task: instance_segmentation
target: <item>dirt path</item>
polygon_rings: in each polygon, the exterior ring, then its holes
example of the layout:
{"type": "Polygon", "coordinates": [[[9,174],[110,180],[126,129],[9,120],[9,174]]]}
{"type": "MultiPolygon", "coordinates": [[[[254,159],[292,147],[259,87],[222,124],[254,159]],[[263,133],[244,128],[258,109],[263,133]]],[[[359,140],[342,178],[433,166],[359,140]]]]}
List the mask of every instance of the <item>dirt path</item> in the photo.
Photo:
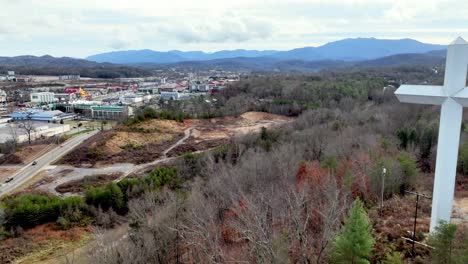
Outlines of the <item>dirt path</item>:
{"type": "Polygon", "coordinates": [[[97,168],[79,168],[67,165],[49,166],[48,171],[48,175],[54,177],[54,180],[48,183],[45,183],[37,187],[38,190],[46,191],[59,196],[69,196],[74,194],[72,193],[59,193],[54,189],[58,186],[69,181],[80,180],[88,176],[103,174],[122,173],[122,175],[114,181],[118,181],[133,173],[137,173],[145,170],[158,164],[175,159],[175,157],[169,158],[166,156],[171,150],[182,144],[192,135],[193,127],[185,129],[184,131],[185,136],[162,152],[162,157],[149,163],[137,165],[130,163],[118,163],[103,167],[97,168]]]}
{"type": "Polygon", "coordinates": [[[172,150],[180,145],[184,143],[184,141],[188,139],[192,134],[192,132],[194,128],[190,127],[184,131],[184,137],[182,138],[173,145],[171,146],[167,149],[162,152],[162,159],[167,158],[167,154],[172,150]]]}

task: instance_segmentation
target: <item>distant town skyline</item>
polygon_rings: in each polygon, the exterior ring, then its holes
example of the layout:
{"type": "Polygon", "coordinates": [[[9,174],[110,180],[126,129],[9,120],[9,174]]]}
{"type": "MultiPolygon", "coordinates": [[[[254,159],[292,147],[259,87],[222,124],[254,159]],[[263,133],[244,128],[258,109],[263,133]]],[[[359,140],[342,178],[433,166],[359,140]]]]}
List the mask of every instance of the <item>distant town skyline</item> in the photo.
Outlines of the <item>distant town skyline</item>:
{"type": "Polygon", "coordinates": [[[351,0],[347,1],[329,0],[264,0],[260,1],[242,0],[230,1],[223,0],[173,1],[143,0],[71,0],[5,0],[0,9],[0,56],[37,55],[67,56],[81,58],[97,53],[122,50],[150,49],[159,51],[178,50],[200,50],[208,52],[230,49],[285,50],[307,46],[316,46],[345,38],[370,37],[390,39],[410,38],[432,44],[447,44],[458,36],[468,37],[468,2],[456,0],[351,0]]]}

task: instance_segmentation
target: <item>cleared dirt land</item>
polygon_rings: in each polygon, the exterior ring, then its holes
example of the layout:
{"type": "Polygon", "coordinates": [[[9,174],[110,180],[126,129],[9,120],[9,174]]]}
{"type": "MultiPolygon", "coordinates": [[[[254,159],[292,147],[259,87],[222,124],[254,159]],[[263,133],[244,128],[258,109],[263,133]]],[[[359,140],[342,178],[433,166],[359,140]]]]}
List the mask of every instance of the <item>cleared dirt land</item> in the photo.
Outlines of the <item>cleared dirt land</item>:
{"type": "Polygon", "coordinates": [[[104,131],[90,138],[77,148],[58,162],[58,164],[67,164],[79,167],[98,167],[118,163],[129,163],[140,164],[152,161],[160,157],[163,150],[165,149],[184,135],[183,131],[186,127],[186,124],[173,121],[163,120],[150,120],[142,123],[130,126],[123,126],[112,131],[104,131]]]}
{"type": "Polygon", "coordinates": [[[229,141],[231,137],[242,135],[252,132],[258,133],[262,127],[269,128],[291,122],[293,118],[265,113],[249,112],[237,117],[228,117],[208,119],[193,119],[182,122],[167,120],[150,120],[130,126],[124,126],[112,131],[105,131],[92,137],[62,159],[57,166],[53,166],[45,171],[46,177],[41,181],[37,182],[30,187],[34,190],[44,191],[60,195],[68,195],[74,193],[80,193],[86,185],[100,185],[106,181],[117,180],[132,174],[138,174],[170,160],[185,153],[204,150],[218,146],[229,141]]]}
{"type": "Polygon", "coordinates": [[[163,157],[163,151],[184,137],[184,131],[191,128],[191,134],[189,138],[169,152],[167,156],[177,156],[186,152],[204,150],[222,144],[232,137],[258,131],[263,127],[268,128],[290,122],[292,118],[260,112],[248,112],[237,117],[225,117],[202,120],[198,119],[185,120],[183,123],[170,120],[163,120],[153,119],[129,126],[123,126],[113,131],[105,131],[91,138],[61,160],[57,164],[70,165],[77,167],[99,167],[117,163],[123,163],[144,164],[163,157]]]}

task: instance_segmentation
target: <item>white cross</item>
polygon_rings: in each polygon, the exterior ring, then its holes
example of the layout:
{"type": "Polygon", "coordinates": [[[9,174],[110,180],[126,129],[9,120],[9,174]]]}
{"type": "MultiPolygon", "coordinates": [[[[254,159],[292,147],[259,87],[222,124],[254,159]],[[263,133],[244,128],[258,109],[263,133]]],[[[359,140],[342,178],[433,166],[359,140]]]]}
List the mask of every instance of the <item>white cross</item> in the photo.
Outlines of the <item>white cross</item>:
{"type": "Polygon", "coordinates": [[[459,145],[463,106],[468,107],[468,88],[466,87],[468,60],[468,43],[460,37],[448,46],[447,51],[444,85],[438,86],[402,85],[395,93],[400,102],[424,104],[441,105],[441,109],[437,152],[433,195],[431,219],[430,231],[433,232],[440,220],[450,222],[452,210],[459,145]]]}

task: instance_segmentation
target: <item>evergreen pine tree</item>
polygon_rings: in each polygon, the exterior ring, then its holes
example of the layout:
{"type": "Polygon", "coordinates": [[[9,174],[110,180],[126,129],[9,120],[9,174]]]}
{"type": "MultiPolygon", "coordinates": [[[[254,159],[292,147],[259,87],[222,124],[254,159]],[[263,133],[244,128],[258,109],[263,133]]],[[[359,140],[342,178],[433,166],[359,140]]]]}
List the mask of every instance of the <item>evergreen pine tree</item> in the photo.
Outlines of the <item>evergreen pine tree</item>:
{"type": "Polygon", "coordinates": [[[457,227],[455,224],[451,224],[443,221],[440,221],[435,230],[431,235],[429,239],[429,244],[435,248],[431,250],[431,255],[432,263],[440,264],[445,263],[454,263],[452,255],[453,242],[455,238],[457,227]]]}
{"type": "Polygon", "coordinates": [[[371,233],[371,227],[369,219],[361,201],[357,198],[354,202],[342,229],[335,239],[334,244],[334,252],[332,256],[335,263],[343,264],[347,263],[354,264],[369,264],[368,258],[372,250],[374,242],[371,233]]]}
{"type": "Polygon", "coordinates": [[[391,252],[393,253],[387,253],[387,254],[384,259],[381,263],[382,264],[404,264],[402,259],[400,253],[396,252],[391,252]]]}

